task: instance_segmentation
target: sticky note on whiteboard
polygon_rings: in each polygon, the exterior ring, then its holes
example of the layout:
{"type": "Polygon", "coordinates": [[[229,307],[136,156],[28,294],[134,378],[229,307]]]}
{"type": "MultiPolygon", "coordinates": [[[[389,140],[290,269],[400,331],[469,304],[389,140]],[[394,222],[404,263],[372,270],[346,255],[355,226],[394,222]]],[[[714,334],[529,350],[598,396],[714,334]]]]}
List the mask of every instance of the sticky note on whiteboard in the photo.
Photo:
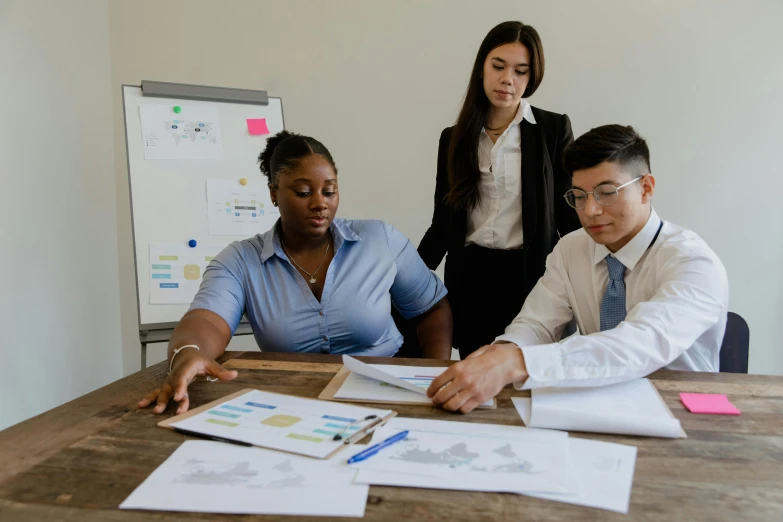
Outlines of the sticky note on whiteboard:
{"type": "Polygon", "coordinates": [[[248,129],[250,135],[266,135],[270,133],[265,118],[249,118],[246,120],[248,129]]]}

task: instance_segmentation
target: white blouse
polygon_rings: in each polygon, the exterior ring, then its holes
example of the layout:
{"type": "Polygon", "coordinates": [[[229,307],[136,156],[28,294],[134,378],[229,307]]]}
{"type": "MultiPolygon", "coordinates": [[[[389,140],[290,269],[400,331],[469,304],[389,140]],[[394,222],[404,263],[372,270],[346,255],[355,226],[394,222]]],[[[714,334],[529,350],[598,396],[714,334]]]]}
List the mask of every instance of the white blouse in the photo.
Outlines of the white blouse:
{"type": "Polygon", "coordinates": [[[497,249],[516,249],[523,246],[521,179],[522,158],[520,122],[524,119],[533,124],[536,123],[530,104],[522,98],[515,118],[494,144],[484,129],[479,139],[479,165],[481,176],[479,188],[481,199],[480,204],[468,213],[467,226],[466,245],[474,244],[483,247],[497,249]]]}

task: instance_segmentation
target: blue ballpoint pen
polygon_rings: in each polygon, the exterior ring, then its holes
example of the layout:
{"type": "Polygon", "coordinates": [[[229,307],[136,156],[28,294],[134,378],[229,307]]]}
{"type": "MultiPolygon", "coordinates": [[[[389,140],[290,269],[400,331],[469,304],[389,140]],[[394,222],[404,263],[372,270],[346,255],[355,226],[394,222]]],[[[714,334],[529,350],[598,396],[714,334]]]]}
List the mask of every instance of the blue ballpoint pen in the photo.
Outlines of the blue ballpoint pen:
{"type": "Polygon", "coordinates": [[[363,461],[379,452],[382,449],[394,443],[404,439],[408,434],[408,430],[405,430],[394,435],[377,444],[374,445],[348,459],[346,463],[350,464],[363,461]]]}

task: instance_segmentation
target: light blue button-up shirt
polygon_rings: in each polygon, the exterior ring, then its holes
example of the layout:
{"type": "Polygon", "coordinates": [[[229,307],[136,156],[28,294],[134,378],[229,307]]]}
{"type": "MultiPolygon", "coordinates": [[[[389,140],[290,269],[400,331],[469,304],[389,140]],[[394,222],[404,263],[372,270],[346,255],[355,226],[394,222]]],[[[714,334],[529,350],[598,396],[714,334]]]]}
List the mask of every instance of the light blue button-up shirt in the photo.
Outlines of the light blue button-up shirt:
{"type": "Polygon", "coordinates": [[[447,291],[439,278],[427,268],[408,239],[391,225],[375,220],[346,220],[337,218],[330,225],[335,254],[327,272],[321,300],[317,300],[305,280],[290,262],[281,245],[277,224],[266,232],[228,246],[206,268],[201,286],[190,308],[211,310],[227,322],[233,334],[243,314],[247,315],[259,347],[264,351],[276,351],[384,356],[393,356],[404,341],[391,316],[391,302],[407,320],[426,312],[446,295],[447,291]]]}

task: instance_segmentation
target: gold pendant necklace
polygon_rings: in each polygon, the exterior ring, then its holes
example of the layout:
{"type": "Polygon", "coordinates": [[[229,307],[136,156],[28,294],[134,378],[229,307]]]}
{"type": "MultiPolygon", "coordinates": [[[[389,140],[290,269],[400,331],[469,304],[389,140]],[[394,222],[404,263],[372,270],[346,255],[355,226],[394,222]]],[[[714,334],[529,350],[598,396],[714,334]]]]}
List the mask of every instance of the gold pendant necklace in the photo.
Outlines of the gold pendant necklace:
{"type": "Polygon", "coordinates": [[[281,237],[281,244],[285,253],[289,259],[298,269],[307,274],[310,278],[308,282],[311,284],[315,284],[317,280],[316,281],[315,275],[320,269],[322,265],[329,250],[330,246],[332,242],[330,238],[321,261],[315,271],[311,273],[304,269],[296,263],[292,256],[288,253],[283,242],[281,237]]]}

